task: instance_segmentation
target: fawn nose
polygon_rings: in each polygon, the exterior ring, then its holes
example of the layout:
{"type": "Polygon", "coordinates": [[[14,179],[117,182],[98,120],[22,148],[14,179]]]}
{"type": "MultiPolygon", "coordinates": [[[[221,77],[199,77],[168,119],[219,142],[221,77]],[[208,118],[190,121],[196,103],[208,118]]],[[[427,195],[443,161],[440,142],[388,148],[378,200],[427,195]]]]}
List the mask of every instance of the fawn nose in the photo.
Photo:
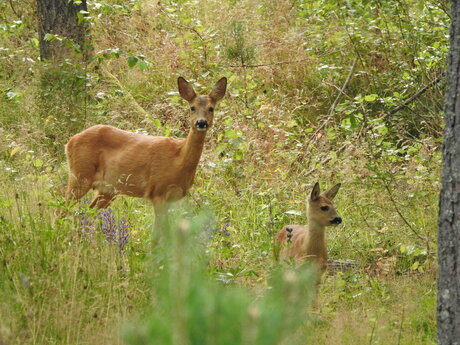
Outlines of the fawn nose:
{"type": "Polygon", "coordinates": [[[340,224],[342,222],[342,218],[338,216],[339,217],[336,217],[332,220],[331,221],[332,224],[340,224]]]}
{"type": "Polygon", "coordinates": [[[208,127],[208,122],[205,120],[199,120],[196,122],[196,126],[197,130],[202,131],[206,130],[208,127]]]}

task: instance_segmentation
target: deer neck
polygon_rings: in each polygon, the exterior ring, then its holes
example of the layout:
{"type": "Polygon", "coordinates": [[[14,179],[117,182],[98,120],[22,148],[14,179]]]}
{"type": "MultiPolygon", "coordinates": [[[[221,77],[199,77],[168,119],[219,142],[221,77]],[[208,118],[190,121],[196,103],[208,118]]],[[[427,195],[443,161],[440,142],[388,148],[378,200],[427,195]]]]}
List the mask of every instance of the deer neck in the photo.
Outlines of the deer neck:
{"type": "Polygon", "coordinates": [[[193,174],[198,164],[203,150],[206,131],[201,132],[191,129],[186,139],[183,147],[181,151],[182,160],[182,164],[181,164],[184,169],[189,169],[193,174]]]}

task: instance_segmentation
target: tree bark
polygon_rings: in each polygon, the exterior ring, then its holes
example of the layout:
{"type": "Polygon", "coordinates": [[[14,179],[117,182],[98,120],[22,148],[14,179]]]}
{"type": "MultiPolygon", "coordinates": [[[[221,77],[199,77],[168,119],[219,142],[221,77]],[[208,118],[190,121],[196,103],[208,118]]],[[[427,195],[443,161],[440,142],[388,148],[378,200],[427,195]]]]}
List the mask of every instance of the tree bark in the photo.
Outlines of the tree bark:
{"type": "Polygon", "coordinates": [[[81,11],[87,11],[87,5],[86,0],[82,0],[80,5],[76,5],[74,0],[37,0],[38,25],[40,52],[41,60],[60,59],[71,54],[71,48],[67,47],[61,42],[57,41],[51,42],[44,39],[46,34],[50,33],[61,36],[71,40],[75,43],[79,45],[84,57],[86,57],[87,48],[85,44],[88,33],[88,29],[84,22],[78,24],[78,19],[77,14],[81,11]]]}
{"type": "Polygon", "coordinates": [[[451,4],[452,22],[450,36],[449,64],[447,74],[447,88],[445,98],[445,126],[442,155],[443,160],[442,177],[442,186],[440,196],[438,254],[439,267],[437,312],[438,330],[438,343],[442,345],[460,345],[460,7],[459,0],[452,0],[451,4]]]}

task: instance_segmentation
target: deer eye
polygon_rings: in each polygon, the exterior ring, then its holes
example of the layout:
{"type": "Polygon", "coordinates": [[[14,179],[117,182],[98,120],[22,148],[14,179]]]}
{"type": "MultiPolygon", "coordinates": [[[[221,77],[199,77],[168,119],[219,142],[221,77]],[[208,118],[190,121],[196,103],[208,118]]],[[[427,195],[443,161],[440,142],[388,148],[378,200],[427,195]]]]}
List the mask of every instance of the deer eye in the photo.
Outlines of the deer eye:
{"type": "Polygon", "coordinates": [[[328,211],[329,210],[329,206],[322,206],[319,208],[323,211],[328,211]]]}
{"type": "Polygon", "coordinates": [[[191,108],[192,113],[193,112],[197,109],[193,106],[191,108]]]}
{"type": "Polygon", "coordinates": [[[212,111],[213,113],[214,109],[213,107],[209,107],[208,109],[211,113],[212,111]]]}

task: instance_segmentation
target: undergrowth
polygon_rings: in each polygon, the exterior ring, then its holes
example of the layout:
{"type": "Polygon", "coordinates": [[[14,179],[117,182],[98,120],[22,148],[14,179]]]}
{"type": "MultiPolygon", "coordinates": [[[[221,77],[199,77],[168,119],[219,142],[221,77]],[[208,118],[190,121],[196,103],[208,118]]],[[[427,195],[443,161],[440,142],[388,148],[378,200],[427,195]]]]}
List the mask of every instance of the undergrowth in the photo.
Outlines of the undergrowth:
{"type": "MultiPolygon", "coordinates": [[[[163,335],[176,344],[226,343],[217,337],[244,331],[240,343],[266,344],[256,334],[269,332],[249,317],[265,313],[264,307],[283,275],[277,278],[273,252],[273,234],[287,223],[305,223],[305,200],[316,180],[326,187],[341,181],[343,187],[334,202],[344,223],[326,232],[330,260],[349,260],[351,266],[325,276],[313,304],[308,306],[309,297],[288,315],[302,317],[276,344],[307,341],[316,344],[434,344],[436,340],[435,302],[437,210],[443,94],[442,74],[446,63],[449,10],[438,0],[304,1],[233,0],[221,1],[91,1],[89,7],[94,57],[85,63],[71,57],[58,66],[40,61],[33,0],[20,1],[0,1],[0,257],[0,343],[11,344],[146,344],[149,332],[156,334],[160,319],[163,335]],[[197,92],[203,92],[222,76],[229,78],[228,92],[218,107],[186,206],[179,203],[180,215],[198,234],[188,246],[200,253],[181,256],[165,245],[155,246],[152,206],[145,200],[119,197],[105,214],[89,209],[84,201],[60,220],[55,214],[65,208],[62,193],[68,176],[63,147],[70,136],[93,124],[102,123],[137,132],[183,138],[188,130],[187,111],[176,90],[178,75],[194,83],[197,92]],[[166,287],[177,284],[167,258],[179,261],[187,258],[199,265],[187,273],[186,278],[195,283],[176,293],[166,287]],[[207,323],[205,335],[175,323],[179,314],[194,328],[198,319],[207,323]],[[214,331],[208,319],[220,307],[227,311],[214,331]],[[401,108],[405,101],[426,87],[425,91],[401,108]]],[[[272,300],[274,308],[284,308],[282,291],[272,300]]]]}

